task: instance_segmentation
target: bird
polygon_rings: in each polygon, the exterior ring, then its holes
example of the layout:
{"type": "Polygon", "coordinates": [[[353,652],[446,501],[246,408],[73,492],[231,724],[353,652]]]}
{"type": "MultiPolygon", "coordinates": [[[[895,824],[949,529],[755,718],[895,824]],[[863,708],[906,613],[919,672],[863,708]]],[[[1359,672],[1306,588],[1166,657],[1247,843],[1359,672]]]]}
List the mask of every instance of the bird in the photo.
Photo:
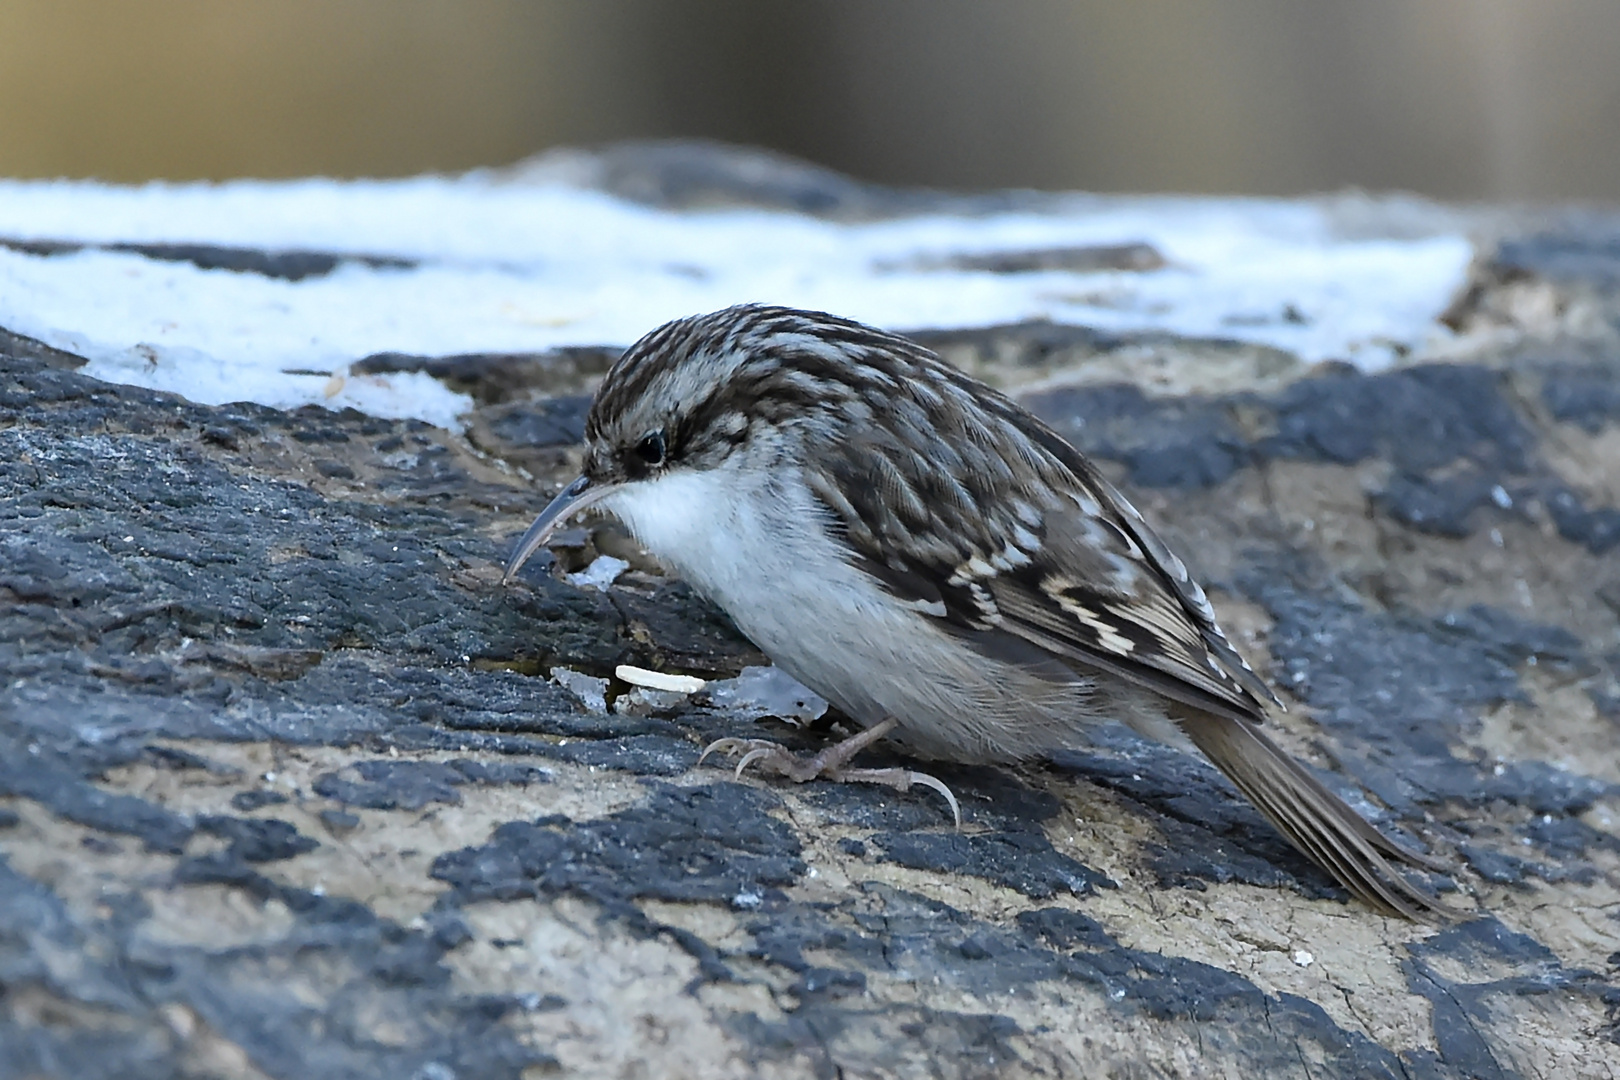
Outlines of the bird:
{"type": "Polygon", "coordinates": [[[737,773],[750,766],[800,782],[819,778],[939,789],[961,823],[956,797],[935,776],[908,768],[860,768],[851,761],[871,743],[888,738],[910,757],[974,764],[1022,762],[1086,744],[1088,733],[1113,720],[1150,739],[1206,756],[1283,835],[1361,901],[1381,913],[1432,923],[1452,913],[1397,866],[1441,871],[1445,864],[1389,839],[1266,735],[1265,710],[1282,703],[1223,633],[1203,589],[1137,510],[1086,457],[1025,408],[903,336],[823,312],[748,303],[667,322],[628,348],[604,376],[587,414],[581,473],[548,504],[518,542],[504,570],[506,582],[561,524],[590,507],[619,519],[644,548],[722,610],[780,668],[838,708],[860,731],[810,757],[765,740],[721,739],[703,751],[740,755],[737,773]]]}

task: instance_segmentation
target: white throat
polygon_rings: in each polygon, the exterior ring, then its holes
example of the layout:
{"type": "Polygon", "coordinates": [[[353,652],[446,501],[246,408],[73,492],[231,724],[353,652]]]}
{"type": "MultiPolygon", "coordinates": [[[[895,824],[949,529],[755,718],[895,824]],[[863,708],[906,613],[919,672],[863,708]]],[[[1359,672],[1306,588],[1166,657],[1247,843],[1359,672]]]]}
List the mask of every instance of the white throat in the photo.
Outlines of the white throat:
{"type": "Polygon", "coordinates": [[[715,469],[699,471],[679,469],[653,480],[634,482],[603,500],[602,507],[620,519],[649,551],[675,570],[680,577],[736,616],[741,608],[752,607],[804,572],[802,560],[813,547],[822,558],[842,559],[829,542],[820,520],[822,513],[796,478],[774,478],[769,470],[745,468],[730,460],[715,469]]]}

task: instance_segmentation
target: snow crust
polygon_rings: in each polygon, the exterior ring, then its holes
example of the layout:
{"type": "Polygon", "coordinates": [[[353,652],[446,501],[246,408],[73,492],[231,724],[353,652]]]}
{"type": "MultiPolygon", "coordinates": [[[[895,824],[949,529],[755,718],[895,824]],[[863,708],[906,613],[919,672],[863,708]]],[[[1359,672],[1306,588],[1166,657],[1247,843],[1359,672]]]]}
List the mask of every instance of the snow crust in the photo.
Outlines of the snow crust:
{"type": "Polygon", "coordinates": [[[1051,212],[961,216],[926,215],[863,223],[839,223],[765,210],[663,211],[559,183],[519,184],[473,175],[379,181],[310,180],[121,186],[79,181],[0,181],[0,239],[97,243],[179,243],[391,257],[415,262],[411,269],[344,262],[331,274],[292,281],[96,249],[44,257],[0,247],[0,326],[88,357],[92,376],[178,392],[206,404],[245,399],[283,408],[314,403],[453,426],[471,402],[425,374],[353,375],[348,365],[372,353],[530,352],[565,345],[626,345],[665,320],[749,300],[827,310],[896,330],[973,327],[1035,318],[1121,331],[1150,330],[1251,341],[1290,350],[1304,360],[1341,359],[1376,370],[1402,352],[1421,352],[1446,333],[1435,321],[1463,281],[1473,249],[1461,234],[1372,240],[1341,235],[1322,205],[1300,201],[1221,199],[1058,200],[1051,212]],[[940,267],[951,256],[1128,243],[1152,244],[1168,264],[1154,271],[994,273],[940,267]]]}

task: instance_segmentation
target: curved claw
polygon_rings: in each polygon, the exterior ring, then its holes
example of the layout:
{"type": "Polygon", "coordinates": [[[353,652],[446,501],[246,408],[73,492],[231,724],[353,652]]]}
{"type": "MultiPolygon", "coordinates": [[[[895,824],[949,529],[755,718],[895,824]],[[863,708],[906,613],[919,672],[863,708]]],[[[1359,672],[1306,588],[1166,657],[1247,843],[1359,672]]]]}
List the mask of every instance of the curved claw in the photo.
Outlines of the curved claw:
{"type": "Polygon", "coordinates": [[[755,761],[772,755],[776,747],[756,747],[744,755],[737,764],[734,771],[734,778],[740,780],[746,768],[755,761]]]}
{"type": "Polygon", "coordinates": [[[739,747],[742,740],[731,737],[726,737],[714,741],[707,745],[700,755],[694,767],[701,766],[708,756],[714,753],[728,754],[739,747]]]}
{"type": "Polygon", "coordinates": [[[944,783],[931,775],[914,771],[909,773],[910,782],[929,787],[938,792],[946,799],[953,813],[955,828],[960,831],[963,824],[962,814],[956,797],[944,783]]]}
{"type": "Polygon", "coordinates": [[[696,765],[701,765],[705,759],[713,753],[729,755],[743,749],[752,752],[762,749],[777,749],[775,744],[760,740],[734,737],[726,737],[713,741],[702,751],[696,765]]]}

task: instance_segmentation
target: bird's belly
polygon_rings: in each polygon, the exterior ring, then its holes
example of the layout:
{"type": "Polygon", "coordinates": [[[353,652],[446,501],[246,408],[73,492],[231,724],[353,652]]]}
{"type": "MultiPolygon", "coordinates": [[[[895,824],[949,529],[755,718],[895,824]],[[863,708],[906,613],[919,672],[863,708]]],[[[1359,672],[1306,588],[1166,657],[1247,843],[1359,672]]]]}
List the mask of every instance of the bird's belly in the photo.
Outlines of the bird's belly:
{"type": "Polygon", "coordinates": [[[1113,711],[1093,680],[1070,672],[1059,681],[984,655],[927,616],[903,607],[868,580],[803,594],[776,583],[777,601],[766,605],[727,603],[728,597],[716,597],[744,633],[779,666],[865,727],[893,716],[900,724],[893,737],[923,757],[977,762],[1021,760],[1084,741],[1084,730],[1110,717],[1098,709],[1113,711]]]}

